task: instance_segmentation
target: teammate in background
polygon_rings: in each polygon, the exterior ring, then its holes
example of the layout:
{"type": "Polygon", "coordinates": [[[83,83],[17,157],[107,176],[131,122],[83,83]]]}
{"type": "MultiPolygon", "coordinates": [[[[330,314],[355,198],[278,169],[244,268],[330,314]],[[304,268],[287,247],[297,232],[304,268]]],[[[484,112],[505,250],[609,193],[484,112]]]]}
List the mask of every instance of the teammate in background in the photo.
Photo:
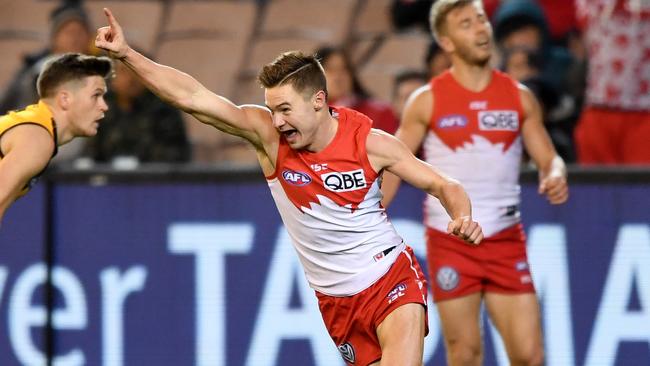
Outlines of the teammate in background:
{"type": "MultiPolygon", "coordinates": [[[[543,347],[539,308],[528,265],[524,234],[519,215],[520,190],[518,179],[523,143],[539,170],[539,194],[545,194],[551,204],[561,204],[568,199],[565,164],[557,154],[543,126],[539,105],[530,91],[509,77],[490,66],[493,44],[491,27],[479,0],[437,0],[431,11],[432,34],[452,59],[452,68],[435,78],[426,86],[415,92],[407,103],[397,136],[414,152],[422,145],[426,161],[458,179],[466,188],[473,203],[473,216],[484,228],[485,238],[481,246],[471,247],[445,233],[444,208],[432,197],[428,197],[425,206],[425,223],[427,227],[427,258],[433,293],[438,309],[450,365],[482,365],[482,351],[480,319],[481,304],[484,300],[489,315],[504,341],[511,365],[541,365],[543,361],[543,347]]],[[[397,189],[400,180],[387,173],[384,182],[385,205],[389,204],[397,189]]]]}
{"type": "Polygon", "coordinates": [[[79,136],[92,136],[96,134],[99,121],[108,108],[103,98],[106,91],[106,78],[112,75],[112,61],[106,57],[85,56],[77,53],[70,53],[54,57],[45,63],[37,79],[38,103],[19,111],[13,111],[0,117],[0,222],[10,204],[28,191],[39,175],[44,171],[52,157],[56,154],[58,146],[62,145],[79,136]]]}
{"type": "Polygon", "coordinates": [[[438,173],[427,164],[416,159],[400,141],[388,134],[371,128],[371,119],[348,108],[328,108],[326,81],[322,67],[315,57],[296,52],[284,53],[261,70],[258,78],[265,89],[266,107],[249,105],[237,106],[225,98],[212,93],[192,77],[175,69],[151,61],[128,46],[121,28],[109,10],[105,9],[109,26],[98,29],[96,45],[131,68],[147,86],[164,100],[193,115],[202,122],[228,133],[244,138],[254,146],[273,197],[302,264],[310,286],[315,289],[323,319],[342,356],[351,365],[422,365],[423,339],[426,333],[426,285],[412,251],[395,232],[381,205],[380,178],[384,168],[440,199],[452,218],[447,230],[470,243],[478,243],[483,238],[480,226],[472,220],[470,203],[462,187],[456,182],[438,173]]]}

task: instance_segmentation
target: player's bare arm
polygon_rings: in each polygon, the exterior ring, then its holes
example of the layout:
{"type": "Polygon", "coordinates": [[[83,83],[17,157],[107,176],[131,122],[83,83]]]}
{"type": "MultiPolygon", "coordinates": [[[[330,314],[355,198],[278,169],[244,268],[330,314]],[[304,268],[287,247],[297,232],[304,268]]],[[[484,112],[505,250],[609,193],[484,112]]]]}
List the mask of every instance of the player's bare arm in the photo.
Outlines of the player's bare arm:
{"type": "Polygon", "coordinates": [[[53,153],[55,146],[51,135],[43,127],[27,124],[15,127],[5,132],[0,140],[0,144],[4,157],[0,162],[0,222],[10,204],[17,199],[22,189],[29,181],[33,177],[41,172],[47,165],[53,153]]]}
{"type": "Polygon", "coordinates": [[[191,114],[202,122],[213,126],[227,133],[245,138],[249,141],[259,150],[265,147],[267,142],[277,140],[277,133],[271,123],[270,112],[265,108],[258,106],[237,106],[227,99],[212,92],[191,76],[174,68],[156,63],[130,48],[125,38],[123,30],[109,9],[103,9],[109,25],[98,29],[95,44],[99,48],[107,51],[111,57],[120,60],[132,70],[142,81],[146,86],[163,100],[186,112],[191,114]]]}
{"type": "MultiPolygon", "coordinates": [[[[429,120],[432,114],[433,98],[429,85],[425,85],[417,90],[408,98],[400,124],[395,136],[404,143],[411,153],[415,154],[420,147],[427,133],[429,120]]],[[[385,172],[383,177],[382,188],[383,198],[382,203],[386,208],[393,199],[400,185],[400,179],[396,176],[389,172],[385,172]]]]}
{"type": "Polygon", "coordinates": [[[472,220],[470,200],[462,186],[455,180],[443,174],[427,163],[415,157],[406,145],[395,137],[382,131],[373,129],[367,138],[367,146],[368,156],[371,164],[376,171],[380,171],[384,169],[410,184],[438,198],[452,220],[448,226],[448,232],[472,244],[479,244],[483,237],[482,229],[479,224],[472,220]]]}
{"type": "Polygon", "coordinates": [[[563,203],[568,199],[569,193],[567,181],[567,173],[565,163],[557,153],[545,128],[543,122],[541,107],[531,91],[524,86],[520,86],[520,96],[525,114],[525,119],[522,126],[522,138],[527,151],[534,161],[539,171],[539,186],[538,190],[540,194],[545,194],[551,204],[559,204],[563,203]]]}

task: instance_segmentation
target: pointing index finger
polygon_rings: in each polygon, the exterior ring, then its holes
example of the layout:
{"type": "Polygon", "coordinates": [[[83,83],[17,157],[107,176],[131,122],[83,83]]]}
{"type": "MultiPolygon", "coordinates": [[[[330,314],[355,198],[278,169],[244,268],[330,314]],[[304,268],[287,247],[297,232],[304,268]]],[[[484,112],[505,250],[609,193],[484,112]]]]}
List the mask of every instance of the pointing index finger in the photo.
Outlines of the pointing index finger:
{"type": "Polygon", "coordinates": [[[119,25],[117,21],[110,10],[107,8],[103,8],[104,13],[106,16],[109,24],[111,28],[119,28],[119,25]]]}

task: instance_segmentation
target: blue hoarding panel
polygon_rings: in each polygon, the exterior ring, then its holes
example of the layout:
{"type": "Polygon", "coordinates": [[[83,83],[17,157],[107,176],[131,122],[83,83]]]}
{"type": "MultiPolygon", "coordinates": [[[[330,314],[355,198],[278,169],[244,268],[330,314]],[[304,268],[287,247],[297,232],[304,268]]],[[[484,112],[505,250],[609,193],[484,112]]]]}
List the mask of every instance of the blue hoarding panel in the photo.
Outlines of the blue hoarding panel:
{"type": "MultiPolygon", "coordinates": [[[[264,182],[229,184],[150,184],[91,186],[66,184],[55,188],[54,240],[56,257],[53,277],[57,298],[53,313],[56,332],[56,361],[70,365],[344,365],[320,318],[313,291],[308,288],[296,256],[264,182]]],[[[650,364],[650,186],[573,186],[570,202],[557,208],[548,204],[532,185],[523,187],[523,217],[529,240],[529,255],[541,302],[548,365],[623,365],[650,364]]],[[[42,224],[29,228],[19,217],[42,217],[39,193],[35,192],[32,203],[13,209],[0,233],[3,255],[0,264],[0,323],[7,332],[0,332],[0,364],[36,364],[42,350],[33,309],[7,310],[12,297],[38,297],[38,277],[31,268],[34,261],[15,244],[5,245],[6,240],[43,243],[42,224]]],[[[404,186],[389,212],[397,229],[414,248],[423,266],[426,262],[421,218],[423,194],[404,186]]],[[[426,338],[425,365],[444,364],[444,354],[435,307],[430,306],[430,335],[426,338]]],[[[494,329],[486,322],[486,365],[508,365],[494,329]]]]}
{"type": "Polygon", "coordinates": [[[44,202],[45,192],[44,185],[38,185],[26,196],[14,203],[6,213],[0,229],[0,365],[16,365],[27,362],[21,355],[38,352],[41,356],[40,361],[44,360],[42,352],[44,348],[44,329],[46,310],[44,306],[44,293],[42,284],[45,280],[46,270],[44,263],[45,234],[44,223],[45,215],[44,202]]]}

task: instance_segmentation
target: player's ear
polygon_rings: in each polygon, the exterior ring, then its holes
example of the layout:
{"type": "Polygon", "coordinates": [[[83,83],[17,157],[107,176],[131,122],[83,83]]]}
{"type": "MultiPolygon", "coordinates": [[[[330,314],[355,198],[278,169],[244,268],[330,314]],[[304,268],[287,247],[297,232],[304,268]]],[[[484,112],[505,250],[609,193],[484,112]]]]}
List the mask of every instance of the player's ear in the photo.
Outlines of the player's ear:
{"type": "Polygon", "coordinates": [[[326,95],[325,91],[321,90],[319,90],[314,96],[313,101],[314,111],[319,111],[324,108],[327,104],[326,95]]]}
{"type": "Polygon", "coordinates": [[[438,39],[438,42],[440,46],[445,52],[449,53],[454,51],[455,50],[455,46],[449,37],[444,35],[440,35],[438,39]]]}
{"type": "Polygon", "coordinates": [[[56,102],[59,106],[60,108],[64,110],[68,110],[71,106],[72,104],[72,100],[73,96],[72,95],[68,90],[62,89],[57,92],[56,97],[56,102]]]}

